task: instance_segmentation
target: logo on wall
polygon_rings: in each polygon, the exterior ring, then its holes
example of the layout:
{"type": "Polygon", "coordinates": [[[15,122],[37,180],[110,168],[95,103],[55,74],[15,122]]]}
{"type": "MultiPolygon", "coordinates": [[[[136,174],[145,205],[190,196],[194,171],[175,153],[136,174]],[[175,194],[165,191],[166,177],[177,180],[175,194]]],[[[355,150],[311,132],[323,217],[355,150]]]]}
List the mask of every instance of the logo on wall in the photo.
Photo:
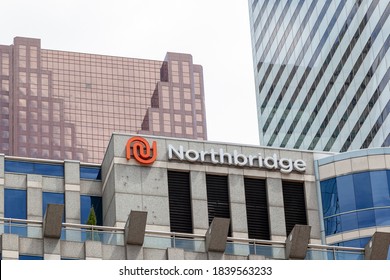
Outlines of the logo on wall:
{"type": "Polygon", "coordinates": [[[142,137],[136,136],[129,139],[126,145],[126,157],[128,161],[132,157],[140,163],[143,164],[151,164],[156,160],[157,154],[157,146],[156,141],[152,141],[152,147],[150,147],[149,143],[142,137]]]}

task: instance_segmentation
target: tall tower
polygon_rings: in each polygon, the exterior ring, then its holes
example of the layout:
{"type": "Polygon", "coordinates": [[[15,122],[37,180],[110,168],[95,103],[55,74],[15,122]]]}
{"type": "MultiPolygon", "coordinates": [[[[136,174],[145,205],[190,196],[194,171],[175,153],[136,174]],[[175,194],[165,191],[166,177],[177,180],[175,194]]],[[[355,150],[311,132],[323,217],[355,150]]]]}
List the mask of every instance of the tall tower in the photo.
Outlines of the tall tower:
{"type": "Polygon", "coordinates": [[[190,54],[168,53],[163,61],[101,55],[42,49],[40,39],[15,37],[13,46],[0,45],[0,153],[16,156],[55,159],[71,159],[100,164],[112,132],[137,133],[195,139],[207,140],[202,66],[194,64],[190,54]]]}
{"type": "Polygon", "coordinates": [[[260,138],[261,145],[328,151],[343,151],[390,145],[390,87],[388,83],[390,76],[390,55],[388,51],[390,44],[390,22],[388,18],[390,11],[390,0],[383,0],[340,0],[309,1],[301,0],[283,0],[267,1],[249,0],[251,30],[260,138]]]}

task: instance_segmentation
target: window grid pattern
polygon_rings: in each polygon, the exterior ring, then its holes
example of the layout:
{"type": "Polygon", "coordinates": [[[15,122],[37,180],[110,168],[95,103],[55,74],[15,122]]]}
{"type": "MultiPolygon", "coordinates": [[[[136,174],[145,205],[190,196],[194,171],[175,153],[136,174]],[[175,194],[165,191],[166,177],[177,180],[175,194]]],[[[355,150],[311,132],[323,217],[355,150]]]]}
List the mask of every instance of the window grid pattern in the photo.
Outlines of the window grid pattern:
{"type": "Polygon", "coordinates": [[[361,172],[328,179],[320,182],[321,190],[325,231],[326,235],[331,235],[347,231],[378,226],[390,226],[390,170],[379,170],[377,171],[361,172]]]}
{"type": "Polygon", "coordinates": [[[390,1],[369,0],[321,1],[280,0],[276,1],[251,1],[251,21],[252,43],[256,81],[260,137],[262,144],[281,147],[335,151],[344,151],[369,147],[388,146],[389,132],[385,129],[390,123],[388,104],[388,96],[390,89],[388,84],[389,54],[390,1]]]}

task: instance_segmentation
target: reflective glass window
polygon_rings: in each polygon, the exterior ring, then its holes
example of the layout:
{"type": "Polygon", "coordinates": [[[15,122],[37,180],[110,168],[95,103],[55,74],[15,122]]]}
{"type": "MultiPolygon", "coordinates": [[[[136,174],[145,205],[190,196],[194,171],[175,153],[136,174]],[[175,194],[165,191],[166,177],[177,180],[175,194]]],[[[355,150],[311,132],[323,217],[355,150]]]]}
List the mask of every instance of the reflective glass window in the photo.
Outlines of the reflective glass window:
{"type": "MultiPolygon", "coordinates": [[[[43,215],[45,215],[47,206],[47,204],[65,204],[65,197],[63,193],[58,193],[44,192],[42,193],[43,209],[43,215]]],[[[65,219],[65,217],[63,217],[63,222],[65,219]]]]}
{"type": "Polygon", "coordinates": [[[370,173],[368,172],[363,172],[361,173],[353,174],[353,180],[355,191],[356,209],[362,209],[369,208],[373,207],[373,203],[371,187],[370,173]]]}
{"type": "Polygon", "coordinates": [[[343,232],[346,231],[357,229],[358,227],[357,215],[356,212],[354,213],[344,214],[340,216],[341,220],[341,227],[343,232]]]}
{"type": "Polygon", "coordinates": [[[386,209],[375,209],[375,215],[376,225],[379,226],[390,226],[390,208],[386,209]]]}
{"type": "Polygon", "coordinates": [[[332,235],[338,233],[342,231],[341,226],[341,220],[340,216],[336,216],[329,218],[325,219],[325,229],[326,235],[332,235]]]}
{"type": "Polygon", "coordinates": [[[327,180],[321,182],[322,205],[323,207],[324,217],[330,216],[339,213],[338,202],[337,186],[335,177],[331,179],[327,180]]]}
{"type": "Polygon", "coordinates": [[[97,225],[101,225],[103,224],[102,213],[102,198],[100,197],[84,195],[80,195],[80,207],[81,221],[82,225],[87,223],[91,207],[93,207],[95,212],[97,221],[97,225]]]}
{"type": "Polygon", "coordinates": [[[375,214],[374,210],[369,210],[365,211],[361,211],[357,212],[358,222],[358,224],[359,228],[363,228],[375,226],[375,214]]]}
{"type": "Polygon", "coordinates": [[[51,176],[55,176],[64,177],[64,169],[63,165],[57,164],[51,164],[39,163],[29,162],[17,161],[5,160],[5,172],[21,173],[26,174],[35,174],[51,176]]]}
{"type": "Polygon", "coordinates": [[[28,219],[27,218],[27,194],[26,190],[6,189],[4,189],[4,214],[6,218],[28,219]]]}
{"type": "Polygon", "coordinates": [[[387,173],[384,169],[380,171],[372,171],[371,170],[370,175],[372,190],[373,204],[375,207],[382,206],[390,206],[389,185],[388,179],[387,177],[387,173]]]}
{"type": "Polygon", "coordinates": [[[353,175],[349,175],[345,176],[337,177],[337,187],[339,203],[340,211],[341,213],[349,211],[354,210],[356,209],[356,205],[354,191],[354,182],[352,176],[353,175]]]}
{"type": "Polygon", "coordinates": [[[101,180],[101,168],[99,167],[80,167],[80,179],[86,179],[97,180],[101,180]]]}

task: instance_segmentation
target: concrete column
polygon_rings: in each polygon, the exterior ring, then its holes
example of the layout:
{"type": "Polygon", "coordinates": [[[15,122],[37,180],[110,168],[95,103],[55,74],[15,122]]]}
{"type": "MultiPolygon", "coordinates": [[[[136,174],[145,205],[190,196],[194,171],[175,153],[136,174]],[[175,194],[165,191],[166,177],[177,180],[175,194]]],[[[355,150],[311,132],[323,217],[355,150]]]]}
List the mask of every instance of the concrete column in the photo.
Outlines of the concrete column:
{"type": "Polygon", "coordinates": [[[42,221],[44,213],[42,213],[42,175],[27,174],[27,219],[32,220],[38,220],[42,221]]]}
{"type": "MultiPolygon", "coordinates": [[[[4,202],[4,187],[5,177],[5,173],[4,168],[5,170],[4,158],[4,154],[0,154],[0,201],[3,202],[4,202]]],[[[4,217],[4,203],[0,203],[0,217],[4,217]]]]}
{"type": "Polygon", "coordinates": [[[275,178],[267,178],[267,198],[269,211],[270,231],[271,240],[280,241],[285,241],[286,235],[285,216],[284,211],[284,207],[282,185],[282,180],[275,178]]]}
{"type": "MultiPolygon", "coordinates": [[[[244,177],[243,175],[229,174],[228,180],[229,184],[229,196],[231,223],[232,237],[241,238],[248,238],[248,229],[247,220],[246,205],[245,194],[244,177]]],[[[244,246],[241,244],[232,244],[233,248],[233,251],[228,253],[243,255],[250,255],[249,246],[244,246]]]]}
{"type": "Polygon", "coordinates": [[[314,181],[306,181],[304,184],[305,197],[306,203],[306,207],[307,221],[311,228],[310,239],[310,243],[321,243],[320,222],[319,210],[317,190],[316,185],[314,181]]]}
{"type": "Polygon", "coordinates": [[[18,260],[19,258],[19,236],[15,234],[5,234],[5,233],[1,235],[2,248],[1,252],[2,256],[2,260],[18,260]]]}
{"type": "Polygon", "coordinates": [[[80,162],[76,161],[65,161],[64,165],[65,173],[65,203],[66,223],[80,223],[80,162]]]}
{"type": "Polygon", "coordinates": [[[207,194],[206,181],[206,176],[205,172],[197,171],[191,171],[190,174],[191,194],[192,210],[193,230],[195,234],[205,234],[209,227],[208,216],[207,194]]]}
{"type": "Polygon", "coordinates": [[[102,260],[102,243],[99,241],[94,241],[89,240],[85,241],[85,248],[84,246],[85,254],[85,260],[102,260]]]}
{"type": "Polygon", "coordinates": [[[242,238],[248,238],[248,233],[246,207],[245,195],[244,178],[242,175],[236,175],[230,174],[228,179],[229,183],[229,194],[230,204],[231,222],[232,236],[242,238]]]}

